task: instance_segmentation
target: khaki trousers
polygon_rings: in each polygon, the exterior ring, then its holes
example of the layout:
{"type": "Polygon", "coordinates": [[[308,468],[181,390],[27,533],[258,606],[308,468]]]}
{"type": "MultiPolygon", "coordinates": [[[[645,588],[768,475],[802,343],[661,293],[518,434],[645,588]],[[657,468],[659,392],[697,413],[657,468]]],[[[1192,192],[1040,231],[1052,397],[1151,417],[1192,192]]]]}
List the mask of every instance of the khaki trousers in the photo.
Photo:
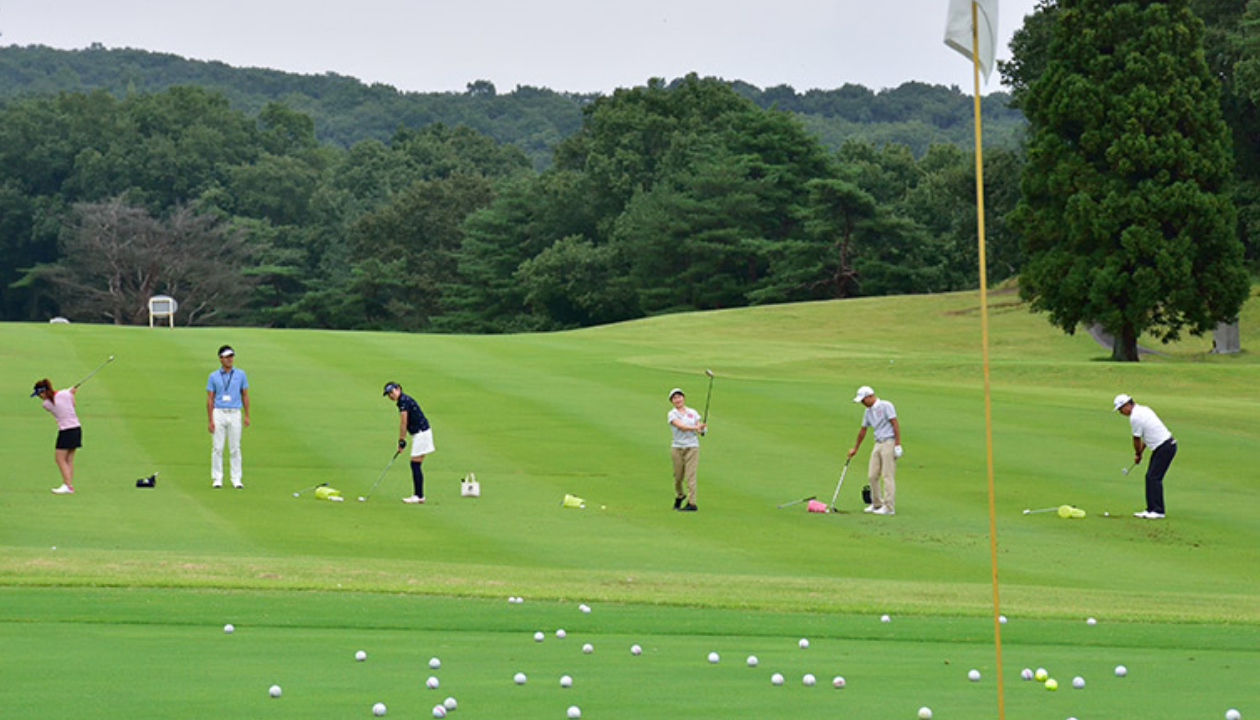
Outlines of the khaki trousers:
{"type": "Polygon", "coordinates": [[[684,480],[686,484],[686,496],[688,504],[695,504],[696,498],[696,478],[698,463],[698,447],[672,447],[671,451],[673,466],[675,493],[676,497],[684,497],[684,480]]]}
{"type": "Polygon", "coordinates": [[[889,439],[882,441],[876,442],[871,452],[868,470],[868,478],[871,489],[873,508],[887,507],[891,511],[895,511],[895,439],[889,439]],[[883,481],[881,490],[879,482],[881,476],[883,481]]]}

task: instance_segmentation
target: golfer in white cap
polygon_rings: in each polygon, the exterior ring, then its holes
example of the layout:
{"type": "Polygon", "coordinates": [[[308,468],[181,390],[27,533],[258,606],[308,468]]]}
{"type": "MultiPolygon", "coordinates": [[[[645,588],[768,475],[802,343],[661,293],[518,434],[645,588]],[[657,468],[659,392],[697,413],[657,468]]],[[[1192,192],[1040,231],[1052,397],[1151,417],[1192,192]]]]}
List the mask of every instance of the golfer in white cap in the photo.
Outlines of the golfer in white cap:
{"type": "Polygon", "coordinates": [[[208,430],[212,437],[211,470],[212,488],[221,488],[223,484],[222,454],[226,443],[230,462],[230,479],[234,488],[243,489],[241,439],[242,429],[250,425],[249,385],[244,371],[234,366],[234,349],[228,345],[223,345],[217,350],[221,367],[209,373],[206,386],[208,430]]]}
{"type": "Polygon", "coordinates": [[[699,447],[698,434],[703,432],[707,427],[696,410],[685,405],[685,393],[679,388],[673,388],[668,395],[673,408],[668,412],[667,419],[672,431],[671,453],[673,468],[675,495],[674,510],[692,512],[696,511],[696,478],[699,447]],[[684,497],[684,480],[686,492],[684,497]]]}
{"type": "Polygon", "coordinates": [[[868,468],[868,478],[871,490],[871,504],[865,508],[864,512],[882,515],[895,515],[895,461],[902,456],[899,424],[894,406],[890,401],[878,399],[871,387],[863,386],[858,389],[853,402],[865,405],[862,423],[854,445],[846,454],[850,459],[857,453],[869,426],[873,429],[875,443],[871,453],[868,468]],[[882,477],[882,490],[879,484],[882,477]]]}
{"type": "Polygon", "coordinates": [[[1151,457],[1145,477],[1146,510],[1134,513],[1135,517],[1146,519],[1161,519],[1165,517],[1165,510],[1163,490],[1163,480],[1169,466],[1177,451],[1177,444],[1170,431],[1151,408],[1136,403],[1131,396],[1123,393],[1116,396],[1113,401],[1114,410],[1128,417],[1130,422],[1134,452],[1134,465],[1140,464],[1144,449],[1151,448],[1151,457]]]}

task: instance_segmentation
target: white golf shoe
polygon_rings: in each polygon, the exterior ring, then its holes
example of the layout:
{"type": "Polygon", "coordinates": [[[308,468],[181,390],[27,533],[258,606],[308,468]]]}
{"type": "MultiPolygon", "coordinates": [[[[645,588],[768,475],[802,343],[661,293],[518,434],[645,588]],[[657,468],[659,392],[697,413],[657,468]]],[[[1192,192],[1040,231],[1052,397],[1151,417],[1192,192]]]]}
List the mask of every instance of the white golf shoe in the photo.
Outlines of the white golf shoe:
{"type": "Polygon", "coordinates": [[[879,508],[874,510],[873,509],[873,514],[882,515],[895,515],[895,511],[887,506],[883,506],[879,508]]]}
{"type": "Polygon", "coordinates": [[[50,489],[53,494],[74,494],[75,490],[71,487],[63,483],[58,487],[50,489]]]}
{"type": "Polygon", "coordinates": [[[402,498],[402,502],[409,504],[425,504],[425,498],[416,495],[412,495],[404,498],[402,498]]]}
{"type": "Polygon", "coordinates": [[[879,511],[873,505],[869,505],[863,509],[863,513],[874,513],[879,511]]]}

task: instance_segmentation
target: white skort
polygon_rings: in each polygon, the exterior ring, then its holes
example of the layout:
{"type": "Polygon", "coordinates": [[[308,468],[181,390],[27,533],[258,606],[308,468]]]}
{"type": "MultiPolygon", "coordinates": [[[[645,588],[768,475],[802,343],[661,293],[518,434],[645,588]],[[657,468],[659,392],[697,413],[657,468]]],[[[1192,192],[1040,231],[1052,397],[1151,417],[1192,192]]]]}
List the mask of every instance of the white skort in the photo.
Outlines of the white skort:
{"type": "Polygon", "coordinates": [[[426,455],[435,451],[433,439],[432,428],[412,435],[411,457],[426,455]]]}

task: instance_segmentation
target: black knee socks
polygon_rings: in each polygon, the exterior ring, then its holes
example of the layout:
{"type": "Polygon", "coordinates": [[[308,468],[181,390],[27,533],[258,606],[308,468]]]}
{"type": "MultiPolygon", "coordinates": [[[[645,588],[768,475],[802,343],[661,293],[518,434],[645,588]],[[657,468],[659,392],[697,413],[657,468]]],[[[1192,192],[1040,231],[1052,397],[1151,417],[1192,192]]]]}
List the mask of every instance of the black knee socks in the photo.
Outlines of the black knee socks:
{"type": "Polygon", "coordinates": [[[419,497],[424,498],[424,493],[423,485],[424,483],[424,477],[422,467],[422,463],[413,461],[411,464],[411,469],[413,481],[414,494],[419,497]]]}

